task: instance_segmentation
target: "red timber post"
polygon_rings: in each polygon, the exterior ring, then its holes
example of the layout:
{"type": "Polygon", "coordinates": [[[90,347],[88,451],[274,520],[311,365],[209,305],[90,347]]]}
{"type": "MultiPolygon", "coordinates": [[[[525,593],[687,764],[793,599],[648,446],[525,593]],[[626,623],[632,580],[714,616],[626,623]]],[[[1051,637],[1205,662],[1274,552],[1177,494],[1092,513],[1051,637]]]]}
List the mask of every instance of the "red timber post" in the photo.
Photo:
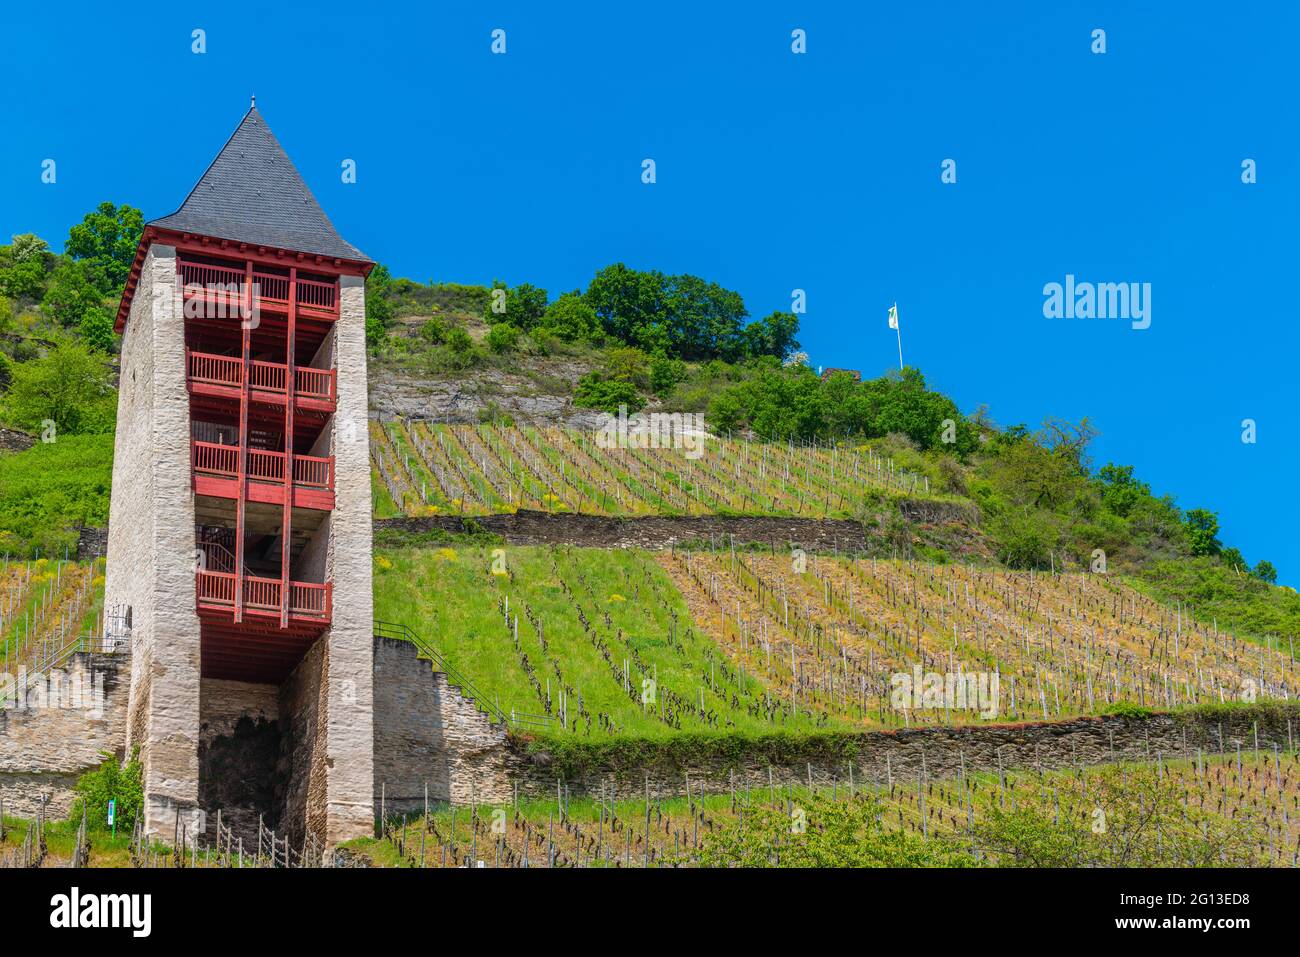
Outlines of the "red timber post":
{"type": "Polygon", "coordinates": [[[241,623],[243,609],[245,510],[247,487],[248,428],[250,393],[251,322],[253,315],[252,260],[246,260],[244,295],[240,317],[242,346],[242,358],[237,490],[236,505],[236,532],[234,562],[235,584],[233,618],[235,623],[241,623]]]}
{"type": "Polygon", "coordinates": [[[297,302],[296,298],[297,266],[290,268],[288,291],[286,365],[286,395],[284,439],[284,499],[281,538],[282,542],[281,604],[280,627],[287,629],[291,605],[291,580],[290,576],[292,507],[294,486],[294,411],[296,391],[296,355],[295,342],[297,302]]]}

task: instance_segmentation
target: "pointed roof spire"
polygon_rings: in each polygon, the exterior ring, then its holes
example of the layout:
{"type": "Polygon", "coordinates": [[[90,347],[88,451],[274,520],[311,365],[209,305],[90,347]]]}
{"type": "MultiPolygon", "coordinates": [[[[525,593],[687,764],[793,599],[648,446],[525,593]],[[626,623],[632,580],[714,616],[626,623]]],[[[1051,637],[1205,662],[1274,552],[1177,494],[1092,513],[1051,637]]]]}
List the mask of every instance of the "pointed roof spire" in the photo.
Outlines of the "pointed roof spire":
{"type": "Polygon", "coordinates": [[[341,238],[256,108],[254,95],[249,109],[240,124],[176,213],[152,221],[149,225],[172,230],[191,232],[217,238],[369,263],[365,254],[341,238]]]}

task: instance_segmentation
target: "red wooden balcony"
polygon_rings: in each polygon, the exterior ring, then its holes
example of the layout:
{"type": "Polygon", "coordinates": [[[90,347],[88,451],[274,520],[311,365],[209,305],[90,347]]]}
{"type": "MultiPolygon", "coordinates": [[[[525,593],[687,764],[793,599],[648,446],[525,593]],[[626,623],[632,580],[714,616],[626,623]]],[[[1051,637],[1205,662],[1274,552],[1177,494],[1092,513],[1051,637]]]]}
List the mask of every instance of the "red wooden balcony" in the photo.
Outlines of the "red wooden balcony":
{"type": "MultiPolygon", "coordinates": [[[[221,356],[187,350],[187,383],[191,392],[239,400],[243,385],[243,363],[239,357],[221,356]]],[[[294,388],[296,405],[301,408],[331,413],[335,411],[337,395],[336,370],[294,365],[294,388]]],[[[254,360],[249,363],[249,390],[252,399],[284,405],[287,394],[288,365],[254,360]]]]}
{"type": "MultiPolygon", "coordinates": [[[[239,498],[239,446],[192,441],[192,466],[196,493],[224,498],[239,498]]],[[[292,506],[328,510],[334,508],[334,458],[294,455],[292,461],[292,506]]],[[[246,459],[247,501],[284,504],[285,474],[285,453],[250,448],[246,459]]]]}
{"type": "MultiPolygon", "coordinates": [[[[234,310],[247,306],[245,283],[247,277],[244,269],[211,265],[178,259],[178,271],[186,300],[197,299],[222,308],[220,318],[235,315],[234,310]]],[[[338,288],[336,282],[323,282],[299,277],[296,281],[296,300],[299,312],[333,318],[338,316],[338,288]]],[[[254,269],[252,273],[253,295],[260,306],[281,310],[288,309],[290,281],[288,277],[262,272],[254,269]]]]}
{"type": "MultiPolygon", "coordinates": [[[[319,584],[289,581],[289,618],[301,622],[328,624],[332,614],[332,583],[319,584]]],[[[280,618],[284,583],[279,579],[266,578],[245,574],[243,578],[242,598],[245,615],[280,618]]],[[[232,573],[204,570],[196,572],[196,593],[199,609],[220,612],[234,612],[237,575],[232,573]]]]}

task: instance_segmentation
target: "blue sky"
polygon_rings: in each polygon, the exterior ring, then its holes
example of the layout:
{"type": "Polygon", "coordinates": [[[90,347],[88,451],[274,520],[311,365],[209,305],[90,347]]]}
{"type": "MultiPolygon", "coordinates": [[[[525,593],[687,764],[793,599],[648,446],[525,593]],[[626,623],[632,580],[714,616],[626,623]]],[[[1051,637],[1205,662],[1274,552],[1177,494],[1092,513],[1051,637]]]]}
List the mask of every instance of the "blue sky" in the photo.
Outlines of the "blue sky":
{"type": "Polygon", "coordinates": [[[1220,512],[1224,541],[1278,566],[1282,582],[1300,583],[1292,482],[1299,464],[1292,369],[1300,345],[1294,275],[1300,153],[1295,99],[1297,6],[1106,3],[655,4],[314,4],[297,13],[285,4],[159,5],[142,12],[103,4],[9,5],[0,13],[0,56],[9,79],[0,89],[0,234],[35,231],[60,247],[70,225],[102,199],[134,204],[150,218],[173,212],[244,113],[250,93],[344,236],[399,275],[442,281],[536,283],[554,294],[581,286],[608,262],[696,274],[740,291],[755,317],[790,306],[792,289],[807,290],[802,341],[813,362],[879,374],[898,362],[885,310],[899,301],[905,358],[969,412],[983,402],[1002,424],[1088,416],[1101,431],[1093,458],[1133,464],[1156,491],[1220,512]],[[1078,280],[1152,283],[1151,328],[1133,331],[1127,322],[1044,319],[1043,284],[1078,280]],[[40,183],[43,159],[58,161],[58,184],[40,183]],[[492,29],[506,30],[507,54],[490,53],[492,29]],[[792,29],[807,31],[807,54],[791,53],[792,29]],[[1257,421],[1257,444],[1241,442],[1242,419],[1257,421]],[[340,163],[356,160],[358,183],[341,183],[340,163]],[[1257,161],[1258,183],[1241,183],[1243,159],[1257,161]],[[641,183],[642,159],[656,160],[657,183],[641,183]],[[941,162],[957,161],[957,183],[941,183],[941,162]],[[191,53],[193,29],[206,30],[207,53],[191,53]],[[1093,29],[1106,30],[1106,53],[1090,52],[1093,29]]]}

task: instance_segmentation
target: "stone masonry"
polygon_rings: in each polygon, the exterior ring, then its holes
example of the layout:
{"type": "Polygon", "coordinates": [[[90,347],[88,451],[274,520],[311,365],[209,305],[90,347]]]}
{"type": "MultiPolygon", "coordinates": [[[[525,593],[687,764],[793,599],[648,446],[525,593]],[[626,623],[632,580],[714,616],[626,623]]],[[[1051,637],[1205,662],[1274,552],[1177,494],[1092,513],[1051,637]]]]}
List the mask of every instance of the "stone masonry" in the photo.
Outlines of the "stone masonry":
{"type": "Polygon", "coordinates": [[[128,655],[79,652],[45,676],[45,682],[23,688],[13,675],[0,689],[0,793],[5,815],[32,818],[45,800],[47,817],[65,816],[74,804],[76,778],[99,765],[107,754],[123,760],[125,724],[132,664],[128,655]]]}
{"type": "Polygon", "coordinates": [[[115,446],[104,608],[117,609],[129,620],[132,669],[125,744],[128,751],[139,746],[144,776],[146,828],[153,834],[172,834],[178,817],[190,834],[204,830],[198,791],[200,632],[195,600],[194,551],[194,499],[190,485],[190,438],[184,345],[184,319],[177,302],[175,248],[154,243],[146,254],[122,343],[120,391],[115,446]]]}

